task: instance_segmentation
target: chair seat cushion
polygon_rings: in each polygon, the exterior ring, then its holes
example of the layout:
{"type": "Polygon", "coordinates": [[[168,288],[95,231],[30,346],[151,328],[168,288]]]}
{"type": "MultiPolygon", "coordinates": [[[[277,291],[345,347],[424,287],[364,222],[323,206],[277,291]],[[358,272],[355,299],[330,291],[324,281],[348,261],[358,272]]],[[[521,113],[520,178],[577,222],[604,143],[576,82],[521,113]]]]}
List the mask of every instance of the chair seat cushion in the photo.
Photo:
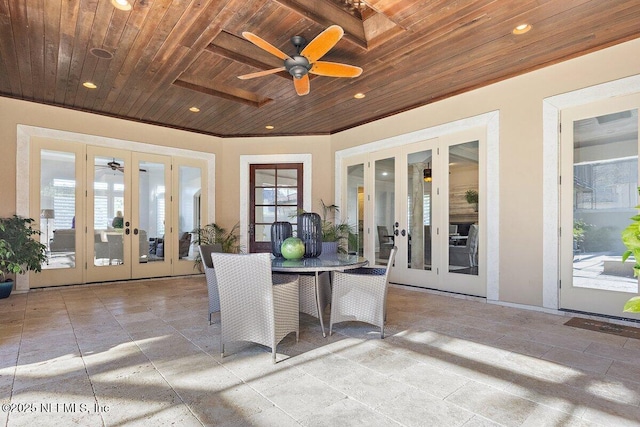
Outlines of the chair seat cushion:
{"type": "Polygon", "coordinates": [[[379,268],[370,268],[364,267],[362,268],[357,268],[348,270],[342,273],[346,274],[369,275],[371,275],[382,276],[386,274],[386,268],[381,267],[379,268]]]}

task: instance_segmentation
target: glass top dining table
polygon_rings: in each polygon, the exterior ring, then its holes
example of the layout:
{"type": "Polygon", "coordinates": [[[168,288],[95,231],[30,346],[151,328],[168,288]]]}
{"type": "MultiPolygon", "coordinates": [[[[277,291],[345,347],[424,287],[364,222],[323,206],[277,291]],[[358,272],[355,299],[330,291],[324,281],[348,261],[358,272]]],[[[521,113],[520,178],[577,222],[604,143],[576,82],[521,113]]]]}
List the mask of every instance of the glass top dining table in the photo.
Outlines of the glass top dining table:
{"type": "Polygon", "coordinates": [[[314,288],[316,308],[323,336],[326,337],[322,312],[322,303],[323,293],[321,288],[319,274],[324,272],[339,271],[343,271],[365,266],[369,263],[366,258],[357,255],[339,254],[331,254],[313,258],[305,258],[297,260],[289,260],[280,257],[272,258],[272,271],[279,273],[314,273],[314,288]]]}
{"type": "Polygon", "coordinates": [[[368,264],[367,258],[357,256],[359,255],[338,254],[324,255],[313,258],[305,258],[297,260],[289,260],[280,257],[276,258],[272,258],[272,271],[286,273],[322,272],[327,271],[342,271],[350,269],[362,267],[368,264]]]}

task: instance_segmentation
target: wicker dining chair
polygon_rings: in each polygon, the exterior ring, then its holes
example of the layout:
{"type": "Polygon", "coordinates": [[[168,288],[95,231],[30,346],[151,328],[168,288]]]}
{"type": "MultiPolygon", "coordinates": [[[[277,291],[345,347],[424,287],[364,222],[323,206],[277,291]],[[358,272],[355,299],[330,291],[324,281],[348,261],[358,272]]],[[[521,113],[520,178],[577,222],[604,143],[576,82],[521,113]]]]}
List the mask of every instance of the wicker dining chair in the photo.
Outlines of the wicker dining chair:
{"type": "Polygon", "coordinates": [[[388,286],[388,276],[397,252],[395,245],[391,250],[386,268],[361,268],[349,270],[342,272],[334,271],[329,332],[331,336],[334,323],[349,321],[358,321],[368,323],[380,327],[381,338],[384,338],[384,323],[386,316],[386,301],[388,286]]]}
{"type": "Polygon", "coordinates": [[[210,253],[217,252],[222,252],[222,245],[218,243],[215,244],[207,245],[199,245],[198,248],[200,254],[202,267],[204,271],[207,284],[209,304],[209,324],[212,324],[212,314],[220,311],[220,302],[217,282],[210,253]]]}
{"type": "Polygon", "coordinates": [[[271,274],[271,257],[269,253],[244,254],[231,254],[211,253],[220,297],[221,331],[220,335],[221,349],[221,356],[224,357],[224,344],[233,341],[250,341],[272,348],[273,362],[276,363],[276,345],[291,332],[295,332],[297,342],[299,335],[299,283],[297,275],[271,274]]]}

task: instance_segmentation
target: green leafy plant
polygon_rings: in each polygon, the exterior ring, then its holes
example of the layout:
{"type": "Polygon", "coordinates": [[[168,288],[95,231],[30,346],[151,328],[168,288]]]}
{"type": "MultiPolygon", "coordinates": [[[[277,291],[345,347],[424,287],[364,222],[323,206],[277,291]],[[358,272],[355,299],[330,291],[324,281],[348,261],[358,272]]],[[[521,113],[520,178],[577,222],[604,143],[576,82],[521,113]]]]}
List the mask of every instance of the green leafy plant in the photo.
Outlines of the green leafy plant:
{"type": "MultiPolygon", "coordinates": [[[[629,257],[633,255],[635,262],[633,269],[634,271],[634,277],[638,277],[640,273],[640,215],[638,214],[630,218],[632,222],[622,231],[621,236],[623,243],[627,249],[622,256],[622,262],[625,262],[629,257]]],[[[623,309],[624,312],[632,312],[636,313],[640,312],[640,297],[636,296],[627,301],[623,309]]],[[[640,210],[640,204],[635,208],[640,210]]],[[[640,187],[637,188],[640,195],[640,187]]]]}
{"type": "Polygon", "coordinates": [[[354,235],[352,226],[346,222],[335,222],[336,214],[339,213],[339,207],[334,204],[328,205],[321,199],[322,212],[323,212],[321,221],[322,231],[322,238],[323,242],[338,242],[338,252],[342,253],[346,253],[350,237],[354,235]]]}
{"type": "MultiPolygon", "coordinates": [[[[239,230],[239,223],[237,223],[229,230],[226,229],[214,223],[205,225],[204,227],[191,231],[197,236],[193,243],[195,245],[203,245],[220,244],[222,247],[222,251],[226,253],[241,253],[242,249],[239,242],[240,241],[239,230]]],[[[194,268],[199,269],[202,261],[200,257],[199,251],[196,251],[195,263],[194,268]]]]}
{"type": "Polygon", "coordinates": [[[0,276],[4,282],[8,275],[23,274],[29,271],[41,272],[42,264],[47,260],[45,253],[46,246],[33,239],[33,236],[39,236],[42,232],[32,228],[33,219],[14,215],[12,217],[4,218],[0,218],[0,276]]]}
{"type": "Polygon", "coordinates": [[[479,195],[477,191],[472,189],[465,191],[465,198],[468,204],[477,204],[479,200],[479,195]]]}

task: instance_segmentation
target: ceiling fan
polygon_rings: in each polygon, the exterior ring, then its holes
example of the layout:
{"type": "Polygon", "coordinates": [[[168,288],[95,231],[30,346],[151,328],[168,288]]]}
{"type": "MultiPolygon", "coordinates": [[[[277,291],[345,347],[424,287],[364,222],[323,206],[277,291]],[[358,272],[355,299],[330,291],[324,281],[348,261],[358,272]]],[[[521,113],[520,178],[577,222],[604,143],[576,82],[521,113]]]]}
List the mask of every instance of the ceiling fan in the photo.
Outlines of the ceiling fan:
{"type": "Polygon", "coordinates": [[[113,159],[113,160],[107,163],[107,165],[111,170],[115,171],[117,170],[121,172],[124,172],[124,167],[118,162],[113,159]]]}
{"type": "Polygon", "coordinates": [[[364,71],[360,67],[344,64],[318,60],[334,47],[344,34],[343,29],[337,25],[331,25],[307,44],[305,39],[301,36],[293,36],[290,41],[296,48],[297,54],[289,56],[261,38],[250,32],[242,32],[243,37],[260,48],[276,56],[284,61],[284,66],[277,68],[238,76],[239,79],[250,79],[280,72],[286,71],[293,76],[293,81],[296,92],[300,96],[308,94],[310,90],[309,73],[322,76],[337,77],[357,77],[364,71]]]}
{"type": "MultiPolygon", "coordinates": [[[[109,162],[102,166],[96,166],[96,167],[112,169],[110,170],[114,171],[118,171],[124,173],[124,166],[123,166],[113,158],[112,161],[109,162]]],[[[147,170],[142,168],[138,168],[140,172],[147,172],[147,170]]]]}

